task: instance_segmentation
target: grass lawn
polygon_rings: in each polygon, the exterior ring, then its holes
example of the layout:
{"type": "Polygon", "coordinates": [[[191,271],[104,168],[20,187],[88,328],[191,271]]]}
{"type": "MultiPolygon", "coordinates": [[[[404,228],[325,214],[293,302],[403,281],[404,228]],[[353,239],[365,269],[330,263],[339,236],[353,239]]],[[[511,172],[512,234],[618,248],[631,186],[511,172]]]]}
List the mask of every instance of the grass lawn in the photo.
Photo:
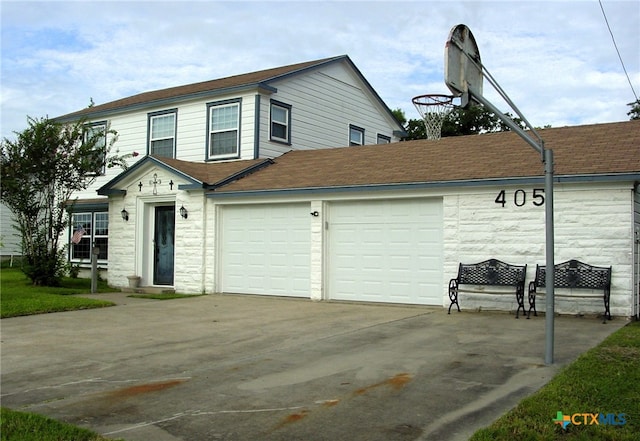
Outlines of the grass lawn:
{"type": "MultiPolygon", "coordinates": [[[[0,318],[73,310],[114,306],[113,302],[69,296],[72,294],[86,294],[91,292],[91,279],[80,279],[64,278],[60,287],[51,287],[33,286],[25,275],[17,268],[2,268],[0,275],[0,318]]],[[[98,281],[98,292],[108,292],[112,291],[104,281],[98,281]]]]}
{"type": "Polygon", "coordinates": [[[31,413],[18,412],[5,408],[0,408],[0,424],[1,430],[0,440],[5,441],[114,441],[111,439],[105,438],[93,432],[51,419],[46,417],[31,413]]]}
{"type": "Polygon", "coordinates": [[[574,441],[600,440],[607,441],[640,441],[640,322],[632,322],[607,338],[603,343],[582,355],[573,363],[562,370],[545,386],[532,396],[521,401],[517,407],[503,416],[492,425],[475,433],[471,441],[551,440],[574,441]],[[558,412],[571,417],[575,414],[613,414],[614,418],[603,424],[592,424],[599,417],[578,415],[573,418],[577,424],[570,424],[564,429],[552,421],[559,416],[558,412]],[[611,422],[622,423],[624,418],[625,423],[616,425],[611,422]]]}

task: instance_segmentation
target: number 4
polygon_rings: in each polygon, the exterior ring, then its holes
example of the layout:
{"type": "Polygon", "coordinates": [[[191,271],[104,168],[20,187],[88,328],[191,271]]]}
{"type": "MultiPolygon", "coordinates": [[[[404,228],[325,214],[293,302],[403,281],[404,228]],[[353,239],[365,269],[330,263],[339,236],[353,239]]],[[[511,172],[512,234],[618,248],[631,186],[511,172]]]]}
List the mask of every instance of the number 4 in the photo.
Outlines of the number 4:
{"type": "Polygon", "coordinates": [[[504,207],[506,203],[506,194],[505,190],[501,190],[495,200],[495,203],[500,204],[501,204],[502,207],[504,207]]]}

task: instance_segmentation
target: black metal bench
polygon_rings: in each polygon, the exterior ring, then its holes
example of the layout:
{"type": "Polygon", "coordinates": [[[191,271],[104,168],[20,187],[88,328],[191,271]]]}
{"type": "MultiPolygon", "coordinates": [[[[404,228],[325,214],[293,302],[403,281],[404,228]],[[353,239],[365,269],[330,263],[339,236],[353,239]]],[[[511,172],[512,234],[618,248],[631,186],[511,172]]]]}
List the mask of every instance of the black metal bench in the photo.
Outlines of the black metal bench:
{"type": "MultiPolygon", "coordinates": [[[[605,310],[604,314],[603,323],[607,320],[611,320],[610,305],[611,267],[602,267],[594,266],[575,260],[569,260],[569,261],[554,265],[554,288],[602,290],[605,310]]],[[[528,295],[529,307],[527,318],[529,318],[532,310],[537,317],[535,303],[537,295],[544,295],[544,293],[537,292],[537,288],[544,288],[546,283],[546,266],[537,265],[535,279],[529,283],[528,295]]],[[[577,298],[595,298],[594,294],[556,294],[554,289],[554,297],[577,298]]]]}
{"type": "Polygon", "coordinates": [[[460,263],[457,277],[450,280],[449,285],[449,296],[451,303],[449,307],[448,314],[450,314],[451,308],[455,303],[459,312],[458,292],[470,292],[478,294],[511,294],[505,292],[470,290],[461,290],[460,285],[510,286],[515,288],[516,300],[518,304],[518,308],[516,312],[517,319],[521,308],[525,315],[524,298],[524,289],[527,265],[512,265],[496,259],[490,259],[485,261],[474,264],[466,264],[460,263]]]}

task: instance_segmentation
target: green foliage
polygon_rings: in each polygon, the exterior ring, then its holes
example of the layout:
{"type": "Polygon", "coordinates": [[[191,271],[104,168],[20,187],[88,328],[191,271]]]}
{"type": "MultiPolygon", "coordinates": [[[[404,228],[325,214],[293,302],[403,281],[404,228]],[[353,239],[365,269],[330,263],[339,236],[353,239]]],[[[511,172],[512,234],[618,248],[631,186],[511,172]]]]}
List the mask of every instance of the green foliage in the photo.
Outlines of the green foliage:
{"type": "Polygon", "coordinates": [[[640,322],[634,322],[627,325],[610,336],[600,345],[584,354],[573,363],[561,371],[557,376],[538,392],[522,401],[513,409],[489,427],[476,432],[471,441],[544,440],[593,440],[628,441],[637,440],[640,432],[640,322]],[[577,413],[627,414],[625,425],[569,425],[565,431],[552,421],[560,410],[565,416],[577,413]]]}
{"type": "MultiPolygon", "coordinates": [[[[80,279],[62,278],[58,287],[34,286],[24,274],[18,268],[3,268],[0,274],[0,287],[2,294],[2,300],[0,304],[0,318],[73,310],[105,307],[114,305],[112,302],[78,297],[73,296],[77,294],[85,294],[90,292],[91,279],[80,279]]],[[[112,291],[105,282],[98,282],[98,292],[107,292],[112,291]]]]}
{"type": "Polygon", "coordinates": [[[16,132],[16,140],[3,139],[0,145],[0,174],[2,181],[0,200],[11,210],[22,240],[22,250],[25,261],[24,269],[34,285],[57,285],[64,270],[64,253],[60,241],[67,230],[69,219],[67,211],[73,203],[73,194],[89,187],[105,167],[117,166],[126,167],[125,157],[108,155],[117,138],[116,132],[109,130],[87,130],[83,121],[67,124],[61,124],[46,118],[37,119],[28,118],[28,128],[21,132],[16,132]]]}
{"type": "Polygon", "coordinates": [[[1,441],[17,440],[22,441],[59,441],[63,440],[84,441],[108,441],[108,439],[88,430],[64,423],[36,414],[16,411],[6,408],[0,408],[0,425],[1,441]]]}
{"type": "MultiPolygon", "coordinates": [[[[482,106],[469,106],[467,109],[455,106],[444,118],[441,133],[442,137],[469,135],[484,133],[503,131],[508,131],[509,127],[497,116],[494,113],[482,106]]],[[[408,135],[404,140],[426,139],[426,133],[425,124],[422,119],[412,119],[403,124],[408,135]]],[[[510,117],[517,125],[524,129],[525,127],[523,121],[507,113],[506,115],[510,117]]]]}
{"type": "Polygon", "coordinates": [[[631,107],[630,111],[626,114],[630,117],[630,120],[636,120],[640,119],[640,99],[638,99],[634,102],[628,103],[627,105],[631,107]]]}

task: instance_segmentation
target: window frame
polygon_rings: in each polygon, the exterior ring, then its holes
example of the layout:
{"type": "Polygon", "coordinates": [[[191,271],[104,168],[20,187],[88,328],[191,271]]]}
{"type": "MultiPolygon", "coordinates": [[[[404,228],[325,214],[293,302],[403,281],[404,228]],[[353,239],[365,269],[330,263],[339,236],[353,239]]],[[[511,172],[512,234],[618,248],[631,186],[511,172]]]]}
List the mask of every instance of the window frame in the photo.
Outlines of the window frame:
{"type": "Polygon", "coordinates": [[[96,244],[96,240],[100,240],[101,244],[105,244],[105,246],[100,246],[100,252],[98,256],[97,263],[101,265],[106,265],[108,261],[109,237],[109,212],[106,208],[86,209],[69,213],[70,217],[70,224],[68,242],[69,247],[68,256],[69,263],[80,265],[90,265],[93,248],[96,244]],[[71,239],[79,224],[87,231],[85,233],[78,244],[74,244],[71,239]],[[100,234],[96,233],[96,225],[100,222],[105,223],[106,220],[106,226],[101,227],[100,230],[106,230],[100,234]],[[80,247],[83,252],[80,258],[77,256],[80,247]],[[83,217],[84,219],[76,221],[76,217],[83,217]],[[98,217],[102,218],[98,221],[98,217]]]}
{"type": "Polygon", "coordinates": [[[392,137],[377,133],[377,144],[387,144],[391,143],[391,138],[392,137]]]}
{"type": "Polygon", "coordinates": [[[291,145],[291,114],[292,106],[276,100],[271,100],[270,105],[270,110],[269,117],[270,121],[269,126],[269,133],[271,141],[288,145],[291,145]],[[283,109],[286,113],[286,122],[284,123],[274,120],[274,108],[283,109]],[[274,124],[284,126],[285,134],[285,139],[274,135],[274,129],[273,131],[274,124]]]}
{"type": "Polygon", "coordinates": [[[349,127],[349,146],[361,146],[365,144],[365,129],[361,127],[360,127],[350,124],[349,127]],[[352,141],[352,134],[354,134],[357,133],[360,135],[360,139],[361,143],[357,143],[352,141]]]}
{"type": "Polygon", "coordinates": [[[239,99],[232,99],[207,103],[206,107],[207,111],[206,122],[206,160],[240,159],[241,149],[241,131],[242,99],[238,98],[239,99]],[[229,107],[237,107],[237,116],[236,127],[232,129],[227,128],[219,130],[212,131],[212,119],[214,110],[225,108],[229,107]],[[236,144],[236,151],[229,153],[213,154],[211,139],[213,133],[220,133],[231,132],[235,130],[236,134],[235,140],[236,144]]]}
{"type": "Polygon", "coordinates": [[[108,123],[105,119],[105,121],[99,121],[88,123],[83,126],[83,143],[86,142],[89,137],[92,136],[96,128],[101,127],[103,131],[103,145],[98,148],[103,148],[101,162],[101,166],[99,170],[92,172],[87,173],[88,176],[100,176],[105,175],[106,171],[106,160],[107,137],[108,123]]]}
{"type": "Polygon", "coordinates": [[[177,107],[173,109],[170,109],[161,111],[151,112],[147,114],[148,121],[147,140],[147,155],[155,155],[165,157],[174,158],[176,157],[177,135],[177,124],[178,114],[177,107]],[[161,138],[153,139],[153,123],[157,118],[169,116],[167,115],[173,115],[173,132],[171,136],[161,138]],[[171,156],[160,155],[152,150],[152,143],[155,141],[160,141],[167,140],[172,138],[172,149],[171,156]]]}

